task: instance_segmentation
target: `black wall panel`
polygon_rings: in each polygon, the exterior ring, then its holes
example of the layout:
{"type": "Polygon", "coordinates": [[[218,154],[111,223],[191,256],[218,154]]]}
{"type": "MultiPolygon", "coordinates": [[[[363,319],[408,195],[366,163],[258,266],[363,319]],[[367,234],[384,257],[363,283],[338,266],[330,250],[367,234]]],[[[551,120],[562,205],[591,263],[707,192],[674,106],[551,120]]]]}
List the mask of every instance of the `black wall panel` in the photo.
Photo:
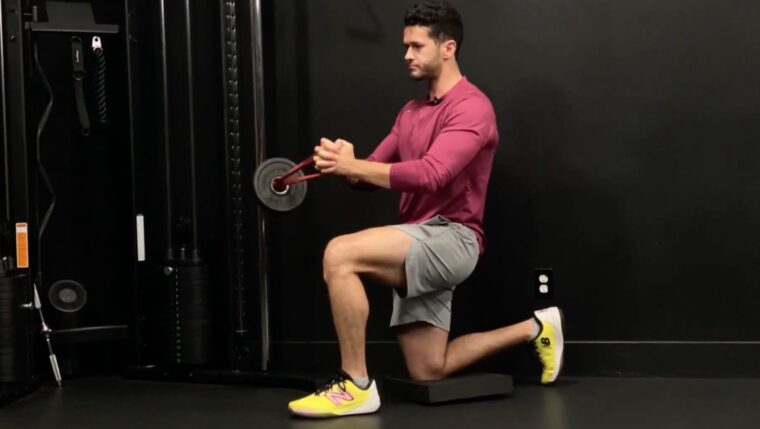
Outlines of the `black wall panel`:
{"type": "MultiPolygon", "coordinates": [[[[756,285],[760,205],[753,196],[760,186],[756,168],[760,95],[754,82],[760,70],[760,37],[754,24],[760,16],[760,6],[750,1],[629,1],[579,0],[546,2],[500,1],[457,2],[466,26],[461,60],[462,72],[492,98],[502,136],[490,185],[485,223],[489,246],[472,278],[456,292],[453,333],[492,328],[529,317],[531,310],[557,302],[566,311],[572,360],[567,367],[578,372],[617,372],[613,364],[592,360],[597,353],[609,353],[621,372],[668,372],[678,359],[663,359],[661,365],[638,364],[626,357],[648,354],[662,341],[666,358],[675,356],[691,343],[729,351],[728,340],[749,346],[760,340],[754,328],[760,321],[754,305],[760,298],[756,285]],[[535,298],[533,269],[553,267],[556,283],[553,301],[535,298]]],[[[399,108],[407,99],[424,95],[427,88],[406,78],[401,41],[404,13],[410,1],[292,1],[274,2],[275,133],[269,147],[270,154],[298,158],[308,155],[321,136],[345,138],[355,143],[358,155],[367,155],[387,133],[399,108]]],[[[277,339],[285,350],[303,342],[334,341],[329,308],[320,271],[321,252],[330,237],[374,225],[394,222],[396,197],[388,192],[357,194],[330,177],[313,183],[303,208],[278,219],[273,241],[277,339]]],[[[390,311],[390,293],[375,286],[367,289],[372,301],[368,339],[382,345],[394,338],[386,326],[390,311]]],[[[506,371],[524,364],[498,359],[491,363],[506,371]]],[[[704,367],[693,372],[707,375],[727,369],[704,367]]],[[[317,364],[336,365],[336,361],[317,359],[317,364]]]]}
{"type": "MultiPolygon", "coordinates": [[[[86,100],[91,103],[94,91],[92,84],[96,61],[91,52],[92,34],[36,33],[27,46],[27,119],[30,154],[30,172],[37,189],[30,198],[36,201],[40,222],[53,199],[45,188],[36,165],[36,135],[40,132],[39,156],[50,179],[55,197],[55,206],[41,241],[41,260],[37,259],[36,248],[32,247],[33,274],[42,267],[42,283],[38,285],[47,322],[55,330],[128,324],[131,317],[131,295],[135,259],[132,175],[132,160],[129,129],[125,16],[123,2],[92,2],[95,23],[119,25],[119,34],[101,35],[106,61],[106,92],[109,123],[104,126],[96,124],[95,109],[88,103],[92,129],[89,136],[83,135],[79,124],[73,86],[70,40],[72,36],[81,37],[85,52],[84,62],[87,72],[84,84],[86,100]],[[48,298],[48,290],[58,280],[73,280],[82,284],[87,292],[87,305],[77,313],[65,313],[54,308],[48,298]],[[54,102],[47,124],[41,129],[40,120],[49,98],[33,62],[33,45],[36,41],[39,60],[52,89],[54,102]]],[[[114,362],[121,362],[127,352],[122,341],[101,347],[80,343],[80,337],[54,337],[63,374],[106,369],[114,362]]],[[[43,3],[32,1],[27,6],[40,6],[40,21],[49,21],[43,3]]],[[[40,224],[30,224],[30,236],[38,235],[40,224]]],[[[47,360],[41,360],[41,370],[48,372],[47,360]]]]}

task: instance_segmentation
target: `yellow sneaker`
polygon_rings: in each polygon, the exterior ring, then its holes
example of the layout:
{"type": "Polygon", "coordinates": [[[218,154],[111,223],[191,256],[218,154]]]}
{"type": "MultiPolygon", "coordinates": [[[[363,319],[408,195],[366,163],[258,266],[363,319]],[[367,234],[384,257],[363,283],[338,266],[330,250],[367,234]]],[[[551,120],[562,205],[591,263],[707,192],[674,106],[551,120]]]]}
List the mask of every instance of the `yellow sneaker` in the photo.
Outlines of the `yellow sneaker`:
{"type": "Polygon", "coordinates": [[[533,341],[538,356],[543,366],[543,370],[541,380],[541,384],[551,384],[556,380],[560,373],[563,363],[564,342],[563,333],[563,315],[561,311],[557,306],[535,311],[534,316],[540,327],[539,334],[533,341]]]}
{"type": "Polygon", "coordinates": [[[304,417],[331,417],[373,413],[379,409],[381,404],[375,380],[371,380],[370,384],[366,389],[362,389],[355,385],[350,376],[341,372],[323,388],[312,394],[289,403],[289,409],[293,414],[304,417]]]}

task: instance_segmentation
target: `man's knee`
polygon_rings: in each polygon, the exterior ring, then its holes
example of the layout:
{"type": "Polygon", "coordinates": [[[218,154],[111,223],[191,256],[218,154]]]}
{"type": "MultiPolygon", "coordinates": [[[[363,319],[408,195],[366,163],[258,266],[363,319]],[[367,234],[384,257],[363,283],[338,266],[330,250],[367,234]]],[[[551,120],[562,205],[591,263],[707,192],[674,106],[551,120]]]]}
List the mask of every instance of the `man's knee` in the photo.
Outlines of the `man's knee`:
{"type": "Polygon", "coordinates": [[[415,381],[433,381],[440,380],[446,377],[442,367],[440,368],[432,368],[409,370],[409,374],[411,379],[415,381]]]}
{"type": "Polygon", "coordinates": [[[326,282],[332,277],[343,273],[350,272],[352,265],[354,253],[351,249],[351,241],[345,236],[338,236],[330,241],[326,247],[323,258],[323,277],[326,282]]]}
{"type": "Polygon", "coordinates": [[[410,378],[415,381],[433,381],[445,378],[444,363],[442,362],[417,362],[407,366],[410,378]]]}

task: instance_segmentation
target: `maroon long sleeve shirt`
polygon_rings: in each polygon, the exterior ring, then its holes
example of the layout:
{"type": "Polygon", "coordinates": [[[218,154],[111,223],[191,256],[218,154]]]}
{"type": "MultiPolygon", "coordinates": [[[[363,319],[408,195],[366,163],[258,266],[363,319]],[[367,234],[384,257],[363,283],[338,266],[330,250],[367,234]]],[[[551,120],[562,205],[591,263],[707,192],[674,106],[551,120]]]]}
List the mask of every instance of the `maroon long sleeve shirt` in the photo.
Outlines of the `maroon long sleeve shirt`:
{"type": "Polygon", "coordinates": [[[437,105],[422,99],[410,100],[400,112],[390,133],[367,159],[373,161],[392,164],[390,170],[390,189],[401,191],[400,223],[420,223],[439,214],[452,221],[461,223],[474,230],[477,235],[481,252],[485,249],[483,218],[486,194],[495,152],[499,137],[493,107],[488,97],[464,77],[442,97],[437,105]]]}

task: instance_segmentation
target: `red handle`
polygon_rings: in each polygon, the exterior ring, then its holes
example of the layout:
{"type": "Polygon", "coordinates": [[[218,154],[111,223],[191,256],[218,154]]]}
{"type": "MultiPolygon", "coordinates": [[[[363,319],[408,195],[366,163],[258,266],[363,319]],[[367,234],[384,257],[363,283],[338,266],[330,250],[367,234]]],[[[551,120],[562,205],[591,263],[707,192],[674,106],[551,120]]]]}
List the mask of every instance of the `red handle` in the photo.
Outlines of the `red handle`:
{"type": "Polygon", "coordinates": [[[321,177],[323,173],[317,173],[291,178],[290,177],[303,168],[315,163],[313,156],[309,156],[297,165],[290,170],[285,173],[281,176],[275,181],[274,186],[279,187],[283,187],[297,183],[314,179],[321,177]]]}

